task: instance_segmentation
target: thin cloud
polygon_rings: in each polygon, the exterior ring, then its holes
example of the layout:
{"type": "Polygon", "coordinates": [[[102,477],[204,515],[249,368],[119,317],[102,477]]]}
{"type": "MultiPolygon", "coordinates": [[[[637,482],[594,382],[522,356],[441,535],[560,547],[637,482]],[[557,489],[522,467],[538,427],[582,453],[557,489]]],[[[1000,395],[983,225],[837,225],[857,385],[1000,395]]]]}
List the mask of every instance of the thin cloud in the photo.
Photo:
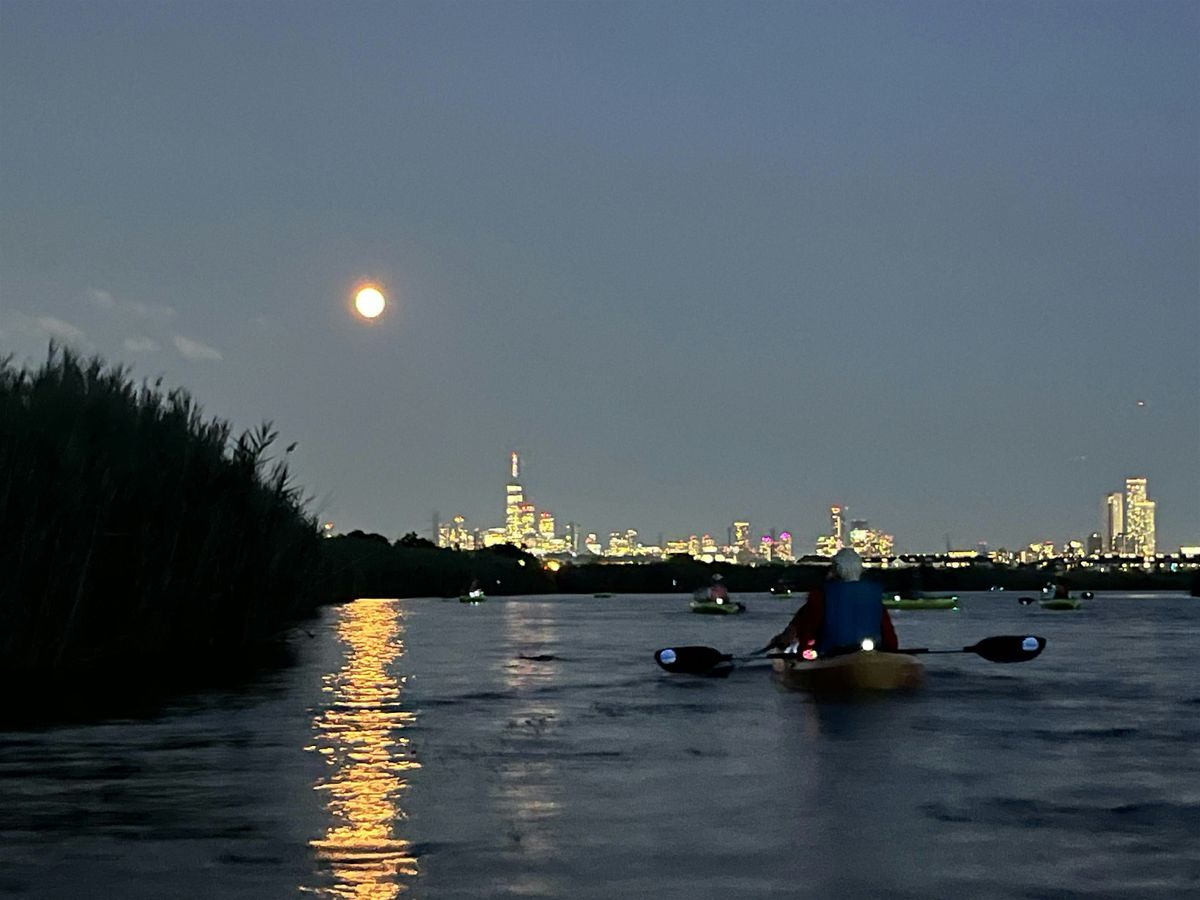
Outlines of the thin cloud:
{"type": "Polygon", "coordinates": [[[219,350],[203,343],[186,338],[177,334],[173,339],[173,343],[180,354],[189,360],[202,361],[223,361],[223,356],[219,350]]]}
{"type": "Polygon", "coordinates": [[[152,339],[147,337],[126,337],[123,342],[124,348],[128,351],[136,353],[141,353],[158,352],[160,349],[160,345],[152,339]]]}
{"type": "Polygon", "coordinates": [[[66,341],[86,343],[87,339],[84,331],[68,322],[54,317],[45,316],[36,318],[37,326],[43,331],[56,338],[66,341]]]}
{"type": "Polygon", "coordinates": [[[89,288],[85,293],[86,298],[96,305],[104,309],[111,309],[115,308],[115,300],[110,292],[101,289],[89,288]]]}
{"type": "Polygon", "coordinates": [[[143,303],[138,301],[115,298],[110,291],[90,287],[85,293],[85,297],[92,303],[102,309],[125,315],[141,318],[173,318],[177,312],[171,307],[163,304],[143,303]]]}

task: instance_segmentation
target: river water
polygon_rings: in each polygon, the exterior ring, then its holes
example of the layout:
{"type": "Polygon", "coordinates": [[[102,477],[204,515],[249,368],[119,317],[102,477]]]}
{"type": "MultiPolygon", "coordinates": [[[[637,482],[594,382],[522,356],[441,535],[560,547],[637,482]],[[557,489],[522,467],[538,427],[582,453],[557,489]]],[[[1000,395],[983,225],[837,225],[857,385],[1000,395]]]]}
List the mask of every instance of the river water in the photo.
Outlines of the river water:
{"type": "Polygon", "coordinates": [[[960,647],[992,634],[1041,634],[1049,640],[1043,656],[1027,664],[997,665],[966,654],[927,657],[927,684],[915,694],[851,703],[822,702],[778,688],[763,668],[746,665],[724,680],[668,675],[653,665],[652,652],[663,645],[702,644],[748,652],[782,628],[798,601],[748,594],[743,616],[692,616],[684,596],[496,598],[477,606],[434,600],[365,600],[331,609],[294,635],[298,661],[239,690],[191,694],[148,718],[0,732],[0,894],[36,898],[468,898],[473,897],[668,898],[901,897],[1044,898],[1200,896],[1200,692],[1194,637],[1200,632],[1200,601],[1181,596],[1099,595],[1077,613],[1019,606],[1016,593],[966,594],[959,612],[895,612],[893,618],[906,646],[960,647]]]}

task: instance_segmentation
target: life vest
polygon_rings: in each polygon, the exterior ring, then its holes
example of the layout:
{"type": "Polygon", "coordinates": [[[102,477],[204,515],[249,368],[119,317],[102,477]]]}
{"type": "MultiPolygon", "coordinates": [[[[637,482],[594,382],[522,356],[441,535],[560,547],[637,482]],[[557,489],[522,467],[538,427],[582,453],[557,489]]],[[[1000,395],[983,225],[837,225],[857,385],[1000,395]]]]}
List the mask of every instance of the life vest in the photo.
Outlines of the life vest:
{"type": "Polygon", "coordinates": [[[881,640],[882,598],[882,589],[879,584],[867,581],[844,582],[832,580],[824,585],[824,615],[816,648],[818,654],[823,655],[832,651],[859,647],[864,639],[869,638],[878,646],[881,640]]]}

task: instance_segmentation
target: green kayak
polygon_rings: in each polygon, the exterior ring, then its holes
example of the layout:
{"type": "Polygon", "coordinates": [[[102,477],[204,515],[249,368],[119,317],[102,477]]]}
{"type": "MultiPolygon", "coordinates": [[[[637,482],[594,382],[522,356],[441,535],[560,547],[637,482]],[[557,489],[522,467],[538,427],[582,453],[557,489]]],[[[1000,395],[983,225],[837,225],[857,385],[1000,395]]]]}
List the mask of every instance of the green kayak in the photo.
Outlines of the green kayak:
{"type": "Polygon", "coordinates": [[[885,598],[882,603],[886,609],[908,610],[953,610],[958,608],[958,599],[957,595],[940,597],[904,598],[897,595],[890,598],[885,598]]]}
{"type": "Polygon", "coordinates": [[[744,604],[734,601],[692,600],[689,607],[693,613],[722,615],[728,615],[740,613],[745,610],[744,604]]]}
{"type": "Polygon", "coordinates": [[[614,596],[612,593],[606,592],[599,592],[593,594],[594,598],[610,598],[614,596]]]}
{"type": "Polygon", "coordinates": [[[487,599],[486,595],[481,591],[473,591],[466,594],[458,596],[461,603],[468,603],[475,604],[486,601],[487,599]]]}
{"type": "Polygon", "coordinates": [[[1079,600],[1072,598],[1058,598],[1056,599],[1043,600],[1039,603],[1043,609],[1052,610],[1078,610],[1083,606],[1079,600]]]}

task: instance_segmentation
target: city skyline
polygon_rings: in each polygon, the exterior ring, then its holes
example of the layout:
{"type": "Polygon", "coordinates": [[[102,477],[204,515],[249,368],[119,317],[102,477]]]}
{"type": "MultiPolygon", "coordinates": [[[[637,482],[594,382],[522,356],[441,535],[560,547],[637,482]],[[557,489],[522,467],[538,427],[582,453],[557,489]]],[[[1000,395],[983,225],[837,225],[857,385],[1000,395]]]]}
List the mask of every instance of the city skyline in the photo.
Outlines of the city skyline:
{"type": "MultiPolygon", "coordinates": [[[[658,557],[682,552],[711,561],[753,562],[766,561],[793,561],[805,555],[831,556],[843,547],[852,547],[868,557],[888,557],[904,553],[978,553],[1001,552],[1025,559],[1099,555],[1103,553],[1149,557],[1156,554],[1156,501],[1149,499],[1147,477],[1127,476],[1124,493],[1112,492],[1104,497],[1099,530],[1080,526],[1083,530],[1055,538],[1042,535],[1009,547],[981,539],[972,546],[947,544],[940,549],[897,546],[894,536],[871,527],[869,520],[850,518],[846,504],[828,506],[828,527],[807,547],[797,542],[789,529],[755,529],[752,518],[731,519],[726,527],[724,543],[713,534],[719,529],[661,531],[651,543],[639,529],[628,524],[608,530],[592,530],[572,518],[559,533],[556,514],[528,499],[521,479],[519,451],[509,453],[509,478],[505,486],[503,524],[470,523],[465,515],[457,512],[445,523],[434,512],[430,537],[440,546],[465,550],[505,544],[523,547],[538,555],[573,555],[583,551],[597,555],[658,557]],[[1125,516],[1125,510],[1136,510],[1134,517],[1125,516]]],[[[1165,551],[1200,545],[1199,539],[1165,551]]]]}

